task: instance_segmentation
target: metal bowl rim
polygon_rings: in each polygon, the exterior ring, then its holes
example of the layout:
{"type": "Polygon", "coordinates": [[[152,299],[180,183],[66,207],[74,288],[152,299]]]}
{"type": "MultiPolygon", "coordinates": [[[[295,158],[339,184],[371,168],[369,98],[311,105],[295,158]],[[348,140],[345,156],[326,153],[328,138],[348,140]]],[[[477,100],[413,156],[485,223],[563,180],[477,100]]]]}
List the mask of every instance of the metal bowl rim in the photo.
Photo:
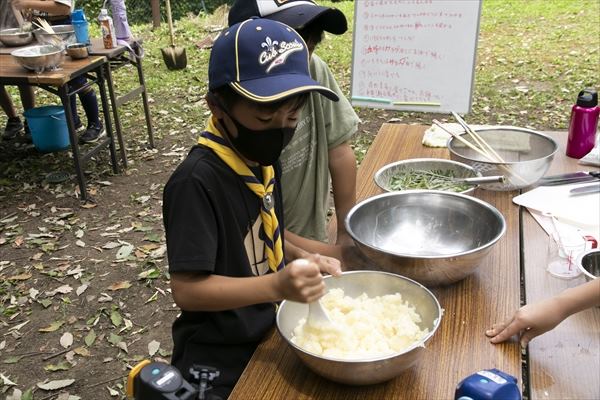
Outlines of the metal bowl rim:
{"type": "MultiPolygon", "coordinates": [[[[459,157],[475,162],[484,162],[491,165],[510,165],[521,164],[529,162],[544,160],[549,158],[553,158],[558,150],[558,144],[553,138],[540,132],[525,128],[506,126],[499,126],[495,127],[491,127],[475,129],[476,132],[495,131],[516,131],[523,132],[542,137],[549,141],[553,146],[553,151],[545,156],[531,160],[504,162],[504,163],[492,161],[482,161],[478,159],[474,159],[461,154],[454,150],[451,146],[451,144],[455,138],[452,136],[448,138],[446,146],[448,151],[459,157]]],[[[463,133],[462,135],[467,133],[463,133]]]]}
{"type": "MultiPolygon", "coordinates": [[[[432,337],[439,327],[443,314],[443,310],[438,300],[432,292],[422,284],[407,277],[393,273],[381,271],[356,270],[354,271],[344,271],[341,275],[366,274],[370,274],[387,275],[392,276],[395,280],[399,278],[421,288],[428,295],[433,299],[437,308],[437,317],[434,325],[430,332],[420,340],[409,347],[400,352],[393,353],[386,356],[379,356],[370,358],[354,359],[348,359],[332,357],[328,357],[310,352],[294,344],[282,331],[279,323],[282,306],[287,302],[293,302],[288,300],[283,300],[278,308],[276,315],[276,328],[285,341],[296,350],[320,359],[328,361],[348,363],[355,364],[359,363],[372,362],[387,360],[400,356],[409,352],[418,347],[424,347],[425,343],[432,337]]],[[[329,275],[322,278],[326,281],[336,277],[329,275]]]]}
{"type": "MultiPolygon", "coordinates": [[[[481,177],[482,175],[479,171],[475,170],[472,166],[458,161],[446,159],[436,158],[413,158],[409,159],[399,160],[382,166],[373,176],[373,179],[376,185],[381,189],[387,192],[398,192],[398,190],[391,190],[386,188],[381,185],[378,179],[383,173],[389,169],[393,168],[400,165],[407,165],[412,163],[441,162],[456,165],[474,173],[474,177],[481,177]]],[[[470,188],[464,191],[454,193],[460,193],[464,194],[473,192],[474,187],[470,187],[470,188]]],[[[423,190],[421,189],[406,189],[401,191],[416,190],[423,190]]]]}
{"type": "Polygon", "coordinates": [[[8,29],[4,29],[0,30],[0,35],[20,36],[21,35],[32,35],[32,31],[21,31],[20,28],[6,28],[8,29]]]}
{"type": "Polygon", "coordinates": [[[586,251],[585,251],[578,256],[576,260],[576,264],[579,269],[587,278],[594,279],[600,279],[600,277],[592,274],[586,269],[584,267],[582,263],[584,257],[590,254],[595,253],[600,253],[600,248],[596,248],[594,249],[590,249],[586,251]]]}
{"type": "Polygon", "coordinates": [[[37,33],[44,35],[55,35],[70,34],[75,32],[74,27],[74,25],[70,24],[63,24],[61,25],[52,25],[52,29],[63,29],[66,27],[72,27],[70,28],[72,29],[59,32],[51,33],[46,32],[43,28],[38,28],[32,31],[34,34],[37,33]]]}
{"type": "Polygon", "coordinates": [[[63,51],[62,49],[53,45],[47,44],[43,44],[45,45],[35,45],[17,49],[11,52],[10,54],[15,57],[22,58],[27,58],[47,56],[54,55],[63,51]],[[41,48],[44,47],[51,47],[57,50],[55,51],[50,53],[31,55],[23,54],[19,54],[20,52],[24,52],[33,48],[41,48]]]}
{"type": "Polygon", "coordinates": [[[78,49],[87,48],[87,44],[86,43],[76,42],[76,43],[67,44],[66,49],[78,49]]]}
{"type": "Polygon", "coordinates": [[[484,201],[474,197],[459,193],[446,191],[434,190],[408,190],[402,191],[389,192],[370,197],[356,204],[348,213],[345,219],[345,226],[347,231],[354,240],[371,249],[390,255],[407,258],[430,259],[443,259],[451,257],[459,257],[475,253],[485,249],[496,243],[504,234],[506,230],[506,222],[504,216],[494,207],[490,204],[484,201]],[[435,194],[445,196],[453,196],[460,197],[466,200],[475,202],[489,210],[498,217],[501,223],[501,228],[497,235],[490,241],[483,245],[470,250],[458,253],[441,255],[419,255],[408,253],[400,253],[394,252],[364,243],[356,238],[354,233],[349,225],[350,219],[359,208],[363,205],[383,197],[420,194],[420,193],[431,194],[435,194]]]}

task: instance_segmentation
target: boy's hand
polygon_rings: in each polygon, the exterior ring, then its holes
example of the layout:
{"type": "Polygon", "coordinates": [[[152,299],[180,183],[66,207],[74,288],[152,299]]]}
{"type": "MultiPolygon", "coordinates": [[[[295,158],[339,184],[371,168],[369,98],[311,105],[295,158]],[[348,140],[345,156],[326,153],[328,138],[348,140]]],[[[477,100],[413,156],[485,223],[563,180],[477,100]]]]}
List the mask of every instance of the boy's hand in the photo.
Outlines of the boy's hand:
{"type": "Polygon", "coordinates": [[[317,300],[325,294],[325,285],[319,269],[319,265],[314,261],[306,259],[297,259],[288,264],[280,271],[276,273],[276,277],[278,289],[281,298],[298,302],[309,303],[317,300]]]}

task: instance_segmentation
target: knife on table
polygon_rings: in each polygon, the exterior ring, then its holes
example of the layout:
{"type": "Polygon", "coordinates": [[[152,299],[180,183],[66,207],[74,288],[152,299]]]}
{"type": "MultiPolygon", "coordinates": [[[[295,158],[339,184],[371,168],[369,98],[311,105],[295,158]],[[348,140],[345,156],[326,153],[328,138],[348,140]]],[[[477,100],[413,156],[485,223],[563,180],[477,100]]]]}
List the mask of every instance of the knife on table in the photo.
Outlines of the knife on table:
{"type": "Polygon", "coordinates": [[[588,185],[583,186],[576,188],[570,190],[569,193],[571,196],[589,194],[600,192],[600,182],[596,183],[595,183],[588,185]]]}
{"type": "Polygon", "coordinates": [[[562,185],[585,182],[599,180],[600,178],[600,171],[579,171],[581,172],[570,173],[548,176],[541,178],[538,184],[541,186],[551,186],[562,185]]]}

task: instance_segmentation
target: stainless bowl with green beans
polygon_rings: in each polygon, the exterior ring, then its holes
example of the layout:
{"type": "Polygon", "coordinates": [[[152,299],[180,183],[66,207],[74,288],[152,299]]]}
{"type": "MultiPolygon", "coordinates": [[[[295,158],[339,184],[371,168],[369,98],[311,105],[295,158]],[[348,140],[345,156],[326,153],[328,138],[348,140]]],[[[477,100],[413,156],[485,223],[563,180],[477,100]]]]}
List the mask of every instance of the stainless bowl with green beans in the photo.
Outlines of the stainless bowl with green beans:
{"type": "Polygon", "coordinates": [[[474,178],[482,176],[475,169],[468,165],[458,162],[444,159],[426,158],[410,159],[395,162],[386,165],[377,171],[374,176],[374,181],[383,190],[388,192],[408,190],[438,190],[454,192],[465,194],[472,194],[476,186],[472,184],[465,183],[462,179],[467,178],[474,178]]]}

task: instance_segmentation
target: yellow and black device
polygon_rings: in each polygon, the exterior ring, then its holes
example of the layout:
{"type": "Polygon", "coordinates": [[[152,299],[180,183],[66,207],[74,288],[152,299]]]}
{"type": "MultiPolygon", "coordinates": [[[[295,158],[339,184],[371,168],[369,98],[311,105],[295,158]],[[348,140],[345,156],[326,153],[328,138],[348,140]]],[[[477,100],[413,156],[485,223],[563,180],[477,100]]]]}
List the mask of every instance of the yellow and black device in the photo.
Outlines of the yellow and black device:
{"type": "Polygon", "coordinates": [[[178,369],[166,363],[151,362],[148,360],[143,360],[134,367],[128,375],[126,393],[129,400],[189,400],[198,399],[198,391],[184,379],[178,369]]]}

